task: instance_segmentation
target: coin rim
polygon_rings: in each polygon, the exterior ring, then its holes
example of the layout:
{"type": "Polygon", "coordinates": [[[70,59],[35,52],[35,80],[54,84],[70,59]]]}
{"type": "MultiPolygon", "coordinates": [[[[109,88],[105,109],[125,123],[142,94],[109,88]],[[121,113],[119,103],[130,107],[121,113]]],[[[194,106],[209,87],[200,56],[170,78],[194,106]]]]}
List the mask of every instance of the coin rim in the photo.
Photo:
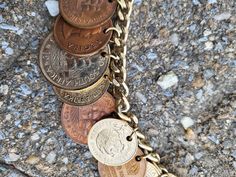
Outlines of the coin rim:
{"type": "Polygon", "coordinates": [[[103,21],[98,23],[95,25],[80,25],[76,23],[73,23],[73,20],[70,19],[64,11],[62,5],[62,1],[64,0],[59,0],[59,8],[61,16],[66,20],[64,21],[66,21],[73,26],[79,28],[90,29],[98,27],[104,24],[113,17],[116,11],[118,4],[115,0],[113,3],[116,3],[116,6],[113,11],[112,14],[103,21]]]}
{"type": "MultiPolygon", "coordinates": [[[[60,121],[61,119],[61,124],[66,135],[71,139],[77,144],[86,145],[88,144],[88,133],[87,136],[87,143],[84,143],[80,141],[77,140],[79,139],[72,138],[72,137],[69,132],[65,127],[65,123],[62,122],[64,122],[63,119],[64,116],[63,111],[67,105],[68,106],[78,107],[79,110],[81,106],[82,107],[90,106],[91,105],[79,106],[72,105],[65,103],[63,103],[61,110],[61,117],[60,121]]],[[[102,96],[104,96],[106,94],[113,99],[115,98],[110,94],[110,93],[106,91],[102,96]]],[[[97,101],[99,101],[99,99],[95,102],[91,104],[96,104],[97,101]]],[[[100,120],[95,121],[97,122],[100,120]]],[[[102,98],[101,96],[100,100],[102,98]]],[[[100,121],[102,119],[101,117],[100,121]]],[[[95,124],[94,122],[93,126],[95,124]]]]}
{"type": "Polygon", "coordinates": [[[54,86],[53,85],[53,89],[55,93],[58,97],[58,99],[64,103],[66,103],[70,105],[77,106],[85,106],[95,102],[104,95],[107,91],[110,85],[110,83],[109,79],[104,76],[109,75],[110,71],[109,72],[109,68],[106,72],[97,82],[90,86],[86,88],[78,90],[68,90],[64,89],[54,86]],[[106,85],[103,91],[100,96],[93,100],[86,103],[87,104],[81,104],[83,103],[79,104],[78,102],[78,104],[70,102],[67,100],[63,98],[62,97],[57,90],[58,89],[65,91],[63,92],[68,92],[72,94],[75,93],[73,94],[78,94],[86,92],[88,92],[86,93],[90,92],[95,89],[101,84],[104,82],[102,81],[104,81],[106,85]]]}
{"type": "MultiPolygon", "coordinates": [[[[104,75],[105,75],[106,72],[109,67],[110,63],[110,57],[107,57],[106,60],[107,60],[106,65],[104,68],[106,68],[103,73],[100,73],[100,75],[97,79],[97,80],[94,81],[89,84],[86,85],[82,87],[81,86],[75,87],[74,87],[70,89],[69,88],[59,84],[52,80],[48,75],[45,69],[44,68],[43,59],[42,55],[43,57],[43,50],[48,40],[52,37],[54,41],[58,48],[58,46],[56,42],[52,31],[46,38],[43,42],[42,46],[41,46],[39,54],[39,60],[38,60],[40,68],[43,74],[47,81],[51,83],[53,85],[59,88],[67,90],[75,90],[84,89],[88,87],[89,87],[95,83],[104,75]]],[[[108,53],[110,53],[110,47],[108,44],[107,47],[108,53]]],[[[61,48],[58,49],[62,50],[61,48]]],[[[101,54],[96,54],[99,55],[101,54]]]]}
{"type": "MultiPolygon", "coordinates": [[[[74,56],[81,57],[87,57],[95,55],[99,53],[104,49],[105,49],[107,44],[108,44],[111,39],[112,35],[112,31],[107,32],[109,33],[109,35],[108,39],[103,45],[102,44],[99,48],[92,52],[88,53],[75,53],[71,52],[68,48],[64,47],[64,46],[59,39],[58,35],[57,34],[57,24],[61,18],[66,24],[67,22],[62,18],[63,17],[59,15],[56,20],[54,25],[53,32],[54,35],[53,35],[56,42],[60,48],[60,49],[64,50],[70,54],[74,56]]],[[[99,26],[102,26],[109,22],[110,27],[113,27],[113,23],[111,19],[110,18],[107,22],[99,26]],[[109,21],[110,19],[110,23],[109,21]]],[[[92,29],[87,29],[90,30],[92,29]]],[[[70,23],[69,25],[71,25],[70,23]]]]}
{"type": "Polygon", "coordinates": [[[94,125],[90,130],[89,134],[88,135],[88,146],[90,151],[95,159],[96,159],[100,162],[106,165],[111,166],[119,166],[123,165],[127,163],[132,159],[133,159],[136,154],[136,153],[138,149],[138,139],[136,134],[134,132],[133,136],[133,140],[135,140],[136,141],[135,152],[130,159],[129,159],[124,162],[118,163],[120,164],[116,163],[108,162],[103,161],[103,159],[98,159],[96,155],[94,155],[93,151],[93,147],[92,149],[90,144],[92,137],[91,139],[91,135],[95,128],[97,128],[97,127],[101,122],[106,121],[115,121],[119,122],[118,121],[122,123],[123,124],[127,124],[131,131],[132,132],[133,130],[126,121],[120,119],[112,118],[107,118],[99,121],[95,124],[94,125]]]}

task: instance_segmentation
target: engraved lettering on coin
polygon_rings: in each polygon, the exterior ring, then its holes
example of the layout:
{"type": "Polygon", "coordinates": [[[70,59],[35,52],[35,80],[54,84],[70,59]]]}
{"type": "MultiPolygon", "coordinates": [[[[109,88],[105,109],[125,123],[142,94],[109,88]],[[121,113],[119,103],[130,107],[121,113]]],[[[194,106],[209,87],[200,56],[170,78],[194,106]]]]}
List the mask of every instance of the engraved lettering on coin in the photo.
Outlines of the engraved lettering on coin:
{"type": "Polygon", "coordinates": [[[117,5],[117,1],[101,0],[60,0],[59,3],[60,7],[60,11],[64,19],[73,26],[80,28],[92,28],[97,27],[106,22],[112,17],[116,10],[117,5]]]}
{"type": "Polygon", "coordinates": [[[161,169],[159,169],[152,164],[153,163],[148,162],[147,164],[147,168],[146,172],[145,177],[159,177],[162,173],[161,169]]]}
{"type": "Polygon", "coordinates": [[[93,126],[89,134],[88,142],[89,148],[94,157],[100,162],[106,165],[111,166],[119,166],[124,164],[130,161],[135,155],[137,151],[138,146],[137,137],[135,133],[132,137],[132,141],[127,141],[127,137],[132,134],[132,129],[128,124],[127,122],[121,120],[109,118],[110,119],[105,119],[100,121],[93,126]]]}
{"type": "Polygon", "coordinates": [[[112,21],[110,20],[104,24],[100,26],[93,29],[83,29],[74,27],[69,24],[60,16],[59,16],[56,21],[54,28],[54,36],[56,41],[60,47],[68,52],[73,55],[80,56],[90,56],[94,54],[98,53],[104,48],[111,38],[112,32],[105,33],[104,31],[109,28],[112,27],[112,21]]]}
{"type": "Polygon", "coordinates": [[[138,161],[135,159],[138,155],[139,156],[143,155],[143,153],[139,148],[134,158],[127,163],[121,166],[115,167],[105,165],[99,162],[98,163],[98,167],[100,176],[103,177],[144,177],[146,171],[147,161],[144,159],[140,160],[142,161],[138,161]]]}
{"type": "MultiPolygon", "coordinates": [[[[45,40],[41,49],[40,54],[39,60],[41,69],[46,79],[54,85],[61,88],[71,90],[76,90],[85,88],[93,84],[98,81],[106,71],[109,63],[109,59],[98,55],[85,58],[80,58],[70,55],[64,51],[59,48],[55,42],[52,33],[45,40]]],[[[109,50],[108,48],[105,50],[109,50]]]]}
{"type": "Polygon", "coordinates": [[[103,97],[102,96],[107,90],[110,84],[109,80],[103,77],[100,79],[93,85],[84,89],[75,91],[67,90],[62,89],[57,87],[53,87],[54,90],[56,94],[59,98],[62,101],[68,104],[78,106],[82,106],[90,104],[96,102],[99,98],[103,97]]]}
{"type": "Polygon", "coordinates": [[[94,124],[103,117],[106,116],[110,115],[111,113],[115,111],[115,101],[113,97],[107,91],[101,98],[94,103],[91,104],[86,106],[74,106],[66,104],[64,104],[62,109],[61,116],[61,122],[66,134],[76,143],[87,144],[87,138],[89,131],[94,124]]]}

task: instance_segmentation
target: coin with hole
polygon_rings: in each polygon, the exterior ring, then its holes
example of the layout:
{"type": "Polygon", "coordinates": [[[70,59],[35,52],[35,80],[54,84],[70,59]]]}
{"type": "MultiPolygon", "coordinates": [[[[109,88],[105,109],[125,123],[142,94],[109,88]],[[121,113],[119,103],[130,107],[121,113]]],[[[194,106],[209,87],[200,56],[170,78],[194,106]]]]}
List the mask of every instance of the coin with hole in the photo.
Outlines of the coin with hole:
{"type": "MultiPolygon", "coordinates": [[[[52,32],[45,40],[40,51],[39,59],[40,67],[43,73],[47,80],[55,86],[67,90],[78,90],[86,88],[92,85],[98,81],[104,74],[108,68],[109,64],[109,57],[105,57],[99,54],[93,56],[80,58],[69,54],[65,51],[59,48],[57,44],[54,39],[52,32]]],[[[109,53],[109,45],[104,50],[104,52],[109,53]]]]}
{"type": "Polygon", "coordinates": [[[60,16],[58,16],[54,26],[54,36],[56,41],[61,48],[69,53],[73,55],[82,57],[83,56],[90,56],[99,53],[107,44],[110,40],[112,35],[112,31],[106,32],[106,30],[112,27],[112,21],[110,20],[100,26],[96,27],[97,28],[89,29],[77,28],[69,24],[60,16]]]}
{"type": "Polygon", "coordinates": [[[104,119],[96,123],[91,129],[89,133],[88,139],[88,143],[90,151],[95,158],[100,162],[103,164],[110,166],[120,166],[125,164],[132,160],[136,154],[138,147],[138,141],[136,133],[133,133],[133,129],[130,127],[128,123],[122,120],[111,118],[107,118],[109,119],[104,119]],[[127,138],[131,135],[131,139],[127,138]]]}
{"type": "Polygon", "coordinates": [[[73,26],[77,27],[78,28],[92,28],[100,26],[102,24],[106,23],[112,17],[116,10],[117,6],[117,1],[115,0],[60,0],[59,2],[60,10],[61,14],[65,20],[73,26]]]}

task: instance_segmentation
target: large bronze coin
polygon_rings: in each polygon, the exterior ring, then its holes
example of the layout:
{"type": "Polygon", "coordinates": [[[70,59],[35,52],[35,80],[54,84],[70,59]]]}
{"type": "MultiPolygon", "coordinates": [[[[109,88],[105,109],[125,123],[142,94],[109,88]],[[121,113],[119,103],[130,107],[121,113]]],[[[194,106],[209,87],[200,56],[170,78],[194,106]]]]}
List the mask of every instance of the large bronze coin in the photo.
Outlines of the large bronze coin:
{"type": "Polygon", "coordinates": [[[81,28],[92,28],[97,27],[109,20],[112,17],[116,10],[117,5],[117,1],[115,0],[60,0],[59,3],[60,7],[60,11],[63,17],[67,22],[76,27],[81,28]]]}
{"type": "Polygon", "coordinates": [[[74,27],[69,24],[60,16],[59,16],[56,21],[54,28],[54,36],[56,41],[60,47],[68,52],[73,55],[80,56],[90,56],[100,52],[106,45],[109,41],[112,35],[112,32],[105,33],[105,30],[111,27],[112,27],[112,21],[110,20],[104,24],[100,26],[93,29],[83,29],[74,27]]]}
{"type": "Polygon", "coordinates": [[[87,144],[87,138],[89,131],[93,125],[97,121],[101,119],[102,117],[110,115],[111,113],[115,111],[115,100],[107,91],[100,99],[94,103],[86,106],[74,106],[66,104],[64,104],[62,109],[61,116],[61,122],[66,134],[76,143],[87,144]]]}
{"type": "Polygon", "coordinates": [[[107,90],[110,84],[110,82],[104,75],[103,77],[99,79],[96,83],[91,86],[81,90],[71,91],[73,90],[65,90],[57,87],[53,87],[56,94],[59,98],[62,101],[68,104],[77,106],[81,106],[88,105],[95,102],[100,98],[102,97],[102,96],[107,90]]]}
{"type": "Polygon", "coordinates": [[[137,161],[135,157],[143,155],[143,153],[139,148],[136,155],[131,161],[130,160],[127,164],[117,167],[113,167],[105,165],[99,162],[98,163],[98,167],[99,173],[101,177],[144,177],[144,176],[146,172],[147,161],[144,159],[140,160],[142,161],[137,161]]]}
{"type": "MultiPolygon", "coordinates": [[[[107,69],[109,64],[109,58],[98,55],[85,58],[79,58],[71,55],[64,51],[58,47],[55,41],[52,32],[46,39],[43,44],[40,53],[39,60],[41,69],[46,79],[54,85],[61,88],[69,90],[76,90],[85,88],[90,86],[96,82],[102,77],[107,69]]],[[[109,51],[109,47],[107,47],[105,51],[109,51]]]]}

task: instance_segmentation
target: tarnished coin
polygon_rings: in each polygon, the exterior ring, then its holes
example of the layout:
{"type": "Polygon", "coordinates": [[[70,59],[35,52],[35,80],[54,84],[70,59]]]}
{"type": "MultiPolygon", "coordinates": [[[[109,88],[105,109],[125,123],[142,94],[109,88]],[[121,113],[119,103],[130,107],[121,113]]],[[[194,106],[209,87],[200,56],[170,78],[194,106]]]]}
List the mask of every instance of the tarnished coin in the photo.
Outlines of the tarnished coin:
{"type": "Polygon", "coordinates": [[[137,161],[136,158],[138,156],[142,156],[143,154],[143,153],[139,148],[135,156],[132,160],[125,164],[121,166],[115,167],[108,166],[98,162],[98,168],[100,176],[101,177],[144,177],[146,171],[147,161],[144,159],[140,160],[142,161],[137,161]]]}
{"type": "Polygon", "coordinates": [[[112,27],[112,21],[110,20],[106,22],[106,23],[100,26],[93,29],[83,29],[74,27],[69,24],[60,16],[59,16],[56,21],[55,25],[54,26],[54,36],[56,41],[60,47],[68,52],[73,55],[80,56],[90,56],[100,52],[106,45],[109,41],[112,35],[112,32],[105,33],[105,30],[111,27],[112,27]]]}
{"type": "Polygon", "coordinates": [[[161,169],[158,168],[153,164],[149,162],[147,162],[147,167],[145,177],[159,177],[162,173],[161,169]]]}
{"type": "Polygon", "coordinates": [[[107,78],[103,76],[103,77],[99,79],[96,83],[91,86],[81,90],[75,90],[77,91],[69,90],[65,90],[57,87],[53,87],[54,90],[59,99],[64,102],[71,105],[80,106],[88,105],[95,102],[100,98],[102,97],[102,96],[107,90],[110,84],[110,82],[107,78]]]}
{"type": "Polygon", "coordinates": [[[97,27],[109,20],[112,17],[116,10],[117,5],[117,1],[115,0],[60,0],[59,3],[60,7],[60,11],[63,17],[67,22],[76,27],[81,28],[92,28],[97,27]]]}
{"type": "Polygon", "coordinates": [[[107,91],[101,98],[94,103],[86,106],[74,106],[66,104],[63,104],[63,106],[61,114],[61,121],[65,132],[74,142],[83,144],[87,144],[87,138],[89,131],[94,124],[103,117],[106,116],[110,115],[111,113],[115,111],[115,101],[111,94],[110,95],[107,91]]]}
{"type": "MultiPolygon", "coordinates": [[[[69,90],[76,90],[85,88],[90,86],[96,82],[102,77],[107,69],[109,64],[109,57],[103,57],[100,55],[93,56],[85,58],[79,58],[71,55],[64,51],[58,47],[55,41],[52,32],[46,39],[43,44],[40,53],[39,60],[41,69],[46,79],[54,85],[61,88],[69,90]]],[[[107,47],[107,52],[110,49],[107,47]]]]}
{"type": "Polygon", "coordinates": [[[133,134],[131,142],[130,140],[129,142],[127,137],[128,137],[133,133],[133,129],[129,126],[127,122],[120,120],[112,118],[108,118],[110,119],[105,119],[98,122],[92,127],[89,133],[88,138],[88,143],[90,151],[95,158],[100,162],[106,165],[111,166],[120,166],[129,162],[135,155],[137,151],[138,147],[138,142],[136,134],[133,134]]]}

